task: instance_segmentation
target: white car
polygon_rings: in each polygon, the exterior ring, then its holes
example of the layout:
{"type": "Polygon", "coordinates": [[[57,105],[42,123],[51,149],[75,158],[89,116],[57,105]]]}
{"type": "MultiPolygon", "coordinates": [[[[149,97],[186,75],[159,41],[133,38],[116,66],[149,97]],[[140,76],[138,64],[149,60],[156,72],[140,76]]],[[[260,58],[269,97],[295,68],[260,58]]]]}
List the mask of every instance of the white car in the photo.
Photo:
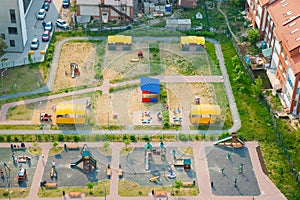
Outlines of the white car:
{"type": "Polygon", "coordinates": [[[57,19],[56,22],[56,26],[63,29],[69,29],[70,28],[68,23],[61,19],[57,19]]]}
{"type": "Polygon", "coordinates": [[[52,22],[47,22],[44,27],[44,30],[47,30],[51,32],[53,27],[52,22]]]}
{"type": "Polygon", "coordinates": [[[31,50],[35,50],[38,49],[39,45],[39,39],[37,38],[33,38],[33,39],[30,46],[31,50]]]}
{"type": "Polygon", "coordinates": [[[44,9],[40,9],[37,15],[37,19],[40,20],[44,20],[46,15],[46,10],[44,9]]]}

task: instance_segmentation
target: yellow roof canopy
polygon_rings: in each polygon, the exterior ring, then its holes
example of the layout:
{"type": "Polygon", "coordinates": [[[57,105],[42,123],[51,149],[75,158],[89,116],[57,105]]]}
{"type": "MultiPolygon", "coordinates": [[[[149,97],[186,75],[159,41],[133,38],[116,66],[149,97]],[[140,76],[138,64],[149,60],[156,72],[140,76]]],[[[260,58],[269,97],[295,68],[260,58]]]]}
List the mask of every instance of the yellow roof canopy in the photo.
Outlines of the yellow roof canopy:
{"type": "Polygon", "coordinates": [[[205,104],[201,104],[197,105],[193,104],[191,106],[191,113],[192,117],[194,115],[221,115],[221,111],[219,105],[205,104]]]}
{"type": "Polygon", "coordinates": [[[205,43],[205,38],[201,36],[183,36],[182,35],[181,40],[180,44],[182,45],[185,44],[191,44],[204,45],[205,43]]]}
{"type": "Polygon", "coordinates": [[[78,115],[86,115],[86,109],[85,105],[77,104],[58,104],[56,107],[56,115],[64,115],[69,114],[69,115],[73,114],[78,115]]]}
{"type": "Polygon", "coordinates": [[[108,36],[108,44],[119,43],[127,44],[131,44],[132,42],[132,38],[131,36],[117,35],[111,35],[113,36],[108,36]]]}

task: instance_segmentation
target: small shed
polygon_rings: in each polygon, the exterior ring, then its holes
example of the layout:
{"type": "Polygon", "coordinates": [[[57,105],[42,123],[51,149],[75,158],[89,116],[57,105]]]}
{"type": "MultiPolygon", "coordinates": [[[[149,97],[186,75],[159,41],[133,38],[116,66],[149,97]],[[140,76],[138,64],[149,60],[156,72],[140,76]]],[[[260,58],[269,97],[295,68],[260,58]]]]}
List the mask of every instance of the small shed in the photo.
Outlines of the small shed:
{"type": "Polygon", "coordinates": [[[190,115],[191,123],[194,124],[208,124],[215,123],[218,118],[220,118],[221,114],[220,106],[219,105],[205,104],[192,104],[191,107],[190,115]]]}
{"type": "Polygon", "coordinates": [[[56,107],[56,124],[85,124],[86,122],[86,109],[85,105],[77,104],[58,104],[56,107]]]}
{"type": "Polygon", "coordinates": [[[142,102],[158,102],[159,95],[160,91],[160,83],[159,79],[151,78],[142,76],[141,78],[140,76],[140,87],[142,91],[142,102]]]}
{"type": "Polygon", "coordinates": [[[185,159],[183,160],[184,170],[188,170],[191,169],[191,159],[185,159]]]}
{"type": "Polygon", "coordinates": [[[182,51],[199,51],[203,50],[203,48],[205,44],[205,39],[204,37],[196,36],[182,36],[180,42],[180,47],[182,51]]]}
{"type": "Polygon", "coordinates": [[[197,5],[197,0],[178,0],[178,2],[177,2],[179,7],[185,7],[193,9],[197,8],[198,4],[197,5]]]}
{"type": "Polygon", "coordinates": [[[191,28],[191,20],[189,19],[167,19],[166,22],[166,28],[168,29],[175,30],[179,30],[183,31],[190,30],[191,28]]]}
{"type": "Polygon", "coordinates": [[[108,36],[108,50],[114,51],[118,50],[123,51],[130,51],[132,42],[132,37],[130,36],[118,35],[114,35],[112,36],[108,36]]]}

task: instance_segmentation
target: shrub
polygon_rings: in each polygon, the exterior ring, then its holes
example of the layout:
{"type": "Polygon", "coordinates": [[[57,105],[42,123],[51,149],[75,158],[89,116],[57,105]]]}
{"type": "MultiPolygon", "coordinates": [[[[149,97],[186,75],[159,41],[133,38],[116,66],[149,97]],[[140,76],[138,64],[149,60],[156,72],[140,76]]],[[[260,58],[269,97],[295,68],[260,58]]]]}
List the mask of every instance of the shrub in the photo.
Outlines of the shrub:
{"type": "Polygon", "coordinates": [[[130,134],[130,139],[132,142],[136,142],[136,136],[134,134],[130,134]]]}
{"type": "Polygon", "coordinates": [[[79,136],[78,135],[74,135],[74,142],[78,142],[79,140],[79,136]]]}
{"type": "Polygon", "coordinates": [[[0,142],[4,142],[5,140],[4,136],[0,136],[0,142]]]}
{"type": "Polygon", "coordinates": [[[149,142],[150,141],[150,137],[148,135],[144,135],[142,138],[142,140],[146,141],[144,142],[149,142]]]}
{"type": "Polygon", "coordinates": [[[63,140],[64,142],[64,135],[63,134],[59,134],[58,137],[58,141],[62,142],[63,140]]]}
{"type": "Polygon", "coordinates": [[[11,135],[7,135],[7,139],[6,137],[7,141],[7,142],[11,142],[11,135]]]}
{"type": "Polygon", "coordinates": [[[175,180],[174,187],[178,189],[182,187],[183,184],[182,183],[180,180],[175,180]]]}

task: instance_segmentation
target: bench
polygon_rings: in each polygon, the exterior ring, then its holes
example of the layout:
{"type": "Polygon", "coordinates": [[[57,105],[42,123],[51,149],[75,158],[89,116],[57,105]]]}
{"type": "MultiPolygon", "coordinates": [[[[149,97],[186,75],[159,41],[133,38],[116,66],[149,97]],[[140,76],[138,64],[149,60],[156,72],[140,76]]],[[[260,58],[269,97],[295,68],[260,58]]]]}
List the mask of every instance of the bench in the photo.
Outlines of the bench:
{"type": "Polygon", "coordinates": [[[182,186],[185,187],[190,187],[194,186],[194,183],[192,182],[182,182],[182,186]]]}
{"type": "Polygon", "coordinates": [[[80,198],[81,196],[81,192],[70,192],[69,195],[70,198],[80,198]]]}
{"type": "Polygon", "coordinates": [[[57,188],[57,183],[46,183],[45,186],[47,188],[57,188]]]}
{"type": "Polygon", "coordinates": [[[67,148],[70,150],[79,150],[79,145],[67,145],[67,148]]]}
{"type": "Polygon", "coordinates": [[[107,176],[110,177],[112,172],[111,173],[111,168],[107,168],[107,176]]]}
{"type": "Polygon", "coordinates": [[[167,197],[167,192],[165,191],[157,191],[159,192],[155,192],[154,195],[156,197],[167,197]]]}

